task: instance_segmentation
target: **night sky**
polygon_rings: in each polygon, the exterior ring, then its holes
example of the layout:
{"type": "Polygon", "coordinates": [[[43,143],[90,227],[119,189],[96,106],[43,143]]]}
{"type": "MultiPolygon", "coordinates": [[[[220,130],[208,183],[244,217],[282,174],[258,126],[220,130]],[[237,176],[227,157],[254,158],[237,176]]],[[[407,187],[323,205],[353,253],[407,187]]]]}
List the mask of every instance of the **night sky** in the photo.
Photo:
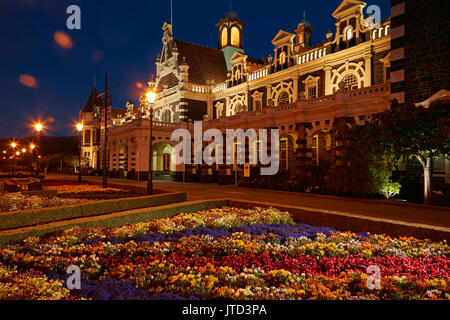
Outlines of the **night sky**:
{"type": "MultiPolygon", "coordinates": [[[[95,72],[99,91],[103,91],[105,72],[109,73],[112,86],[120,81],[121,87],[113,92],[113,107],[123,107],[128,99],[137,104],[139,95],[144,91],[150,75],[156,73],[155,60],[161,49],[162,27],[164,21],[170,21],[170,0],[153,1],[149,0],[108,1],[104,0],[0,0],[0,138],[19,138],[31,135],[32,131],[29,124],[38,118],[46,123],[46,135],[65,136],[74,134],[73,124],[86,101],[92,88],[95,72]],[[72,3],[81,7],[81,30],[67,30],[66,25],[67,15],[66,10],[72,3]]],[[[335,21],[331,14],[342,1],[332,0],[300,1],[296,0],[276,1],[235,1],[232,8],[247,25],[244,30],[244,41],[246,54],[258,58],[274,53],[271,41],[278,31],[282,29],[293,33],[306,10],[306,16],[313,28],[313,44],[324,41],[327,30],[335,31],[335,21]]],[[[174,0],[174,38],[217,48],[218,31],[215,26],[229,7],[229,0],[206,0],[188,1],[174,0]]],[[[390,16],[390,0],[374,0],[367,3],[380,6],[383,20],[390,16]]]]}

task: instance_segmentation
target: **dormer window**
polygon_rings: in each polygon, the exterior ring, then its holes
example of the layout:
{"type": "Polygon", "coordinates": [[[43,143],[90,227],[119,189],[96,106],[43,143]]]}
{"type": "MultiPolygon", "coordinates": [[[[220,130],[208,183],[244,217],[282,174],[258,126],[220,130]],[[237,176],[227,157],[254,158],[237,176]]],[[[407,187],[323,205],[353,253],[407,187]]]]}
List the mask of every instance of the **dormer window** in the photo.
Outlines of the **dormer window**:
{"type": "Polygon", "coordinates": [[[344,36],[345,40],[349,41],[350,40],[353,38],[353,31],[352,27],[347,27],[344,32],[344,36]]]}

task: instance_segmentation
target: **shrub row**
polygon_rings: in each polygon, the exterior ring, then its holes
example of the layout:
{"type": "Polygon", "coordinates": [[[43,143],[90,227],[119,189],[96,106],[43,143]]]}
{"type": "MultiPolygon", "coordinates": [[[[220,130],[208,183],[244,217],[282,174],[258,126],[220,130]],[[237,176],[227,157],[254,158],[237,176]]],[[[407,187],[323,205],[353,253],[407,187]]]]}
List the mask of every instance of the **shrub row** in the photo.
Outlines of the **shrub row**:
{"type": "Polygon", "coordinates": [[[124,211],[142,208],[165,205],[172,203],[177,203],[186,201],[187,197],[187,193],[170,193],[166,194],[157,195],[135,198],[121,199],[102,201],[91,202],[82,204],[60,207],[18,211],[5,213],[0,213],[0,230],[5,230],[30,226],[57,221],[65,220],[84,217],[95,216],[124,211]]]}

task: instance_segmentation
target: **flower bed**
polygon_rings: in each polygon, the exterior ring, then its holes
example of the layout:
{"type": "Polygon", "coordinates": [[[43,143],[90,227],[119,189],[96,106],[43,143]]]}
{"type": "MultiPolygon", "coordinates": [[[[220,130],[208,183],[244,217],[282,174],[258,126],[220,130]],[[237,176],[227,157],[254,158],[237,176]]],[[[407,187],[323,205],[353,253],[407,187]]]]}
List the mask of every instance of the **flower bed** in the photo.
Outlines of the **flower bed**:
{"type": "MultiPolygon", "coordinates": [[[[164,219],[112,229],[101,228],[73,229],[40,238],[30,238],[0,251],[0,261],[5,265],[16,266],[24,270],[38,270],[49,278],[62,282],[65,277],[65,271],[69,265],[78,265],[82,271],[82,289],[73,291],[60,298],[113,299],[117,298],[132,299],[341,299],[450,299],[450,252],[447,242],[436,243],[412,238],[392,238],[382,235],[358,234],[339,232],[331,228],[312,226],[293,222],[289,214],[275,209],[239,209],[228,207],[189,214],[182,214],[170,219],[164,219]],[[368,275],[365,268],[372,265],[379,266],[381,273],[381,288],[376,291],[367,286],[368,275]]],[[[8,296],[19,283],[12,281],[9,286],[0,287],[0,296],[8,296]]],[[[37,294],[26,297],[39,298],[48,298],[37,294]]]]}
{"type": "Polygon", "coordinates": [[[18,192],[16,193],[8,193],[0,196],[0,212],[7,212],[21,210],[35,209],[44,208],[55,207],[74,204],[81,203],[81,200],[60,198],[59,197],[47,198],[34,195],[28,195],[18,192]]]}
{"type": "Polygon", "coordinates": [[[127,190],[116,188],[102,188],[102,186],[90,184],[66,183],[62,184],[58,183],[45,182],[44,185],[46,190],[56,190],[59,196],[63,198],[88,199],[113,199],[135,197],[142,196],[140,195],[127,190]]]}

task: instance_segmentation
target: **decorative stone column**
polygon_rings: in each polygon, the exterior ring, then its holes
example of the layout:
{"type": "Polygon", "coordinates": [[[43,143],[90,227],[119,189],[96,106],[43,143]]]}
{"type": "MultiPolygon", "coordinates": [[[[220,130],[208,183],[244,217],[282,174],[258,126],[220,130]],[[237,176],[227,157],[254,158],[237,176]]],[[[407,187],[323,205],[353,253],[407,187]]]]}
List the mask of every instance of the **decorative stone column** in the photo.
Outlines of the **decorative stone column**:
{"type": "Polygon", "coordinates": [[[372,55],[371,53],[367,53],[364,57],[365,61],[365,72],[364,83],[364,87],[368,87],[372,85],[372,55]]]}
{"type": "Polygon", "coordinates": [[[294,103],[297,102],[298,98],[298,90],[299,92],[298,85],[298,80],[299,80],[297,75],[294,75],[293,78],[293,101],[294,103]]]}
{"type": "Polygon", "coordinates": [[[271,84],[267,84],[266,86],[267,90],[267,97],[266,106],[270,105],[269,104],[269,100],[273,99],[271,98],[272,94],[272,86],[271,84]]]}
{"type": "Polygon", "coordinates": [[[325,95],[330,95],[334,92],[332,90],[331,75],[331,70],[332,70],[331,66],[328,65],[324,67],[325,73],[325,95]]]}

